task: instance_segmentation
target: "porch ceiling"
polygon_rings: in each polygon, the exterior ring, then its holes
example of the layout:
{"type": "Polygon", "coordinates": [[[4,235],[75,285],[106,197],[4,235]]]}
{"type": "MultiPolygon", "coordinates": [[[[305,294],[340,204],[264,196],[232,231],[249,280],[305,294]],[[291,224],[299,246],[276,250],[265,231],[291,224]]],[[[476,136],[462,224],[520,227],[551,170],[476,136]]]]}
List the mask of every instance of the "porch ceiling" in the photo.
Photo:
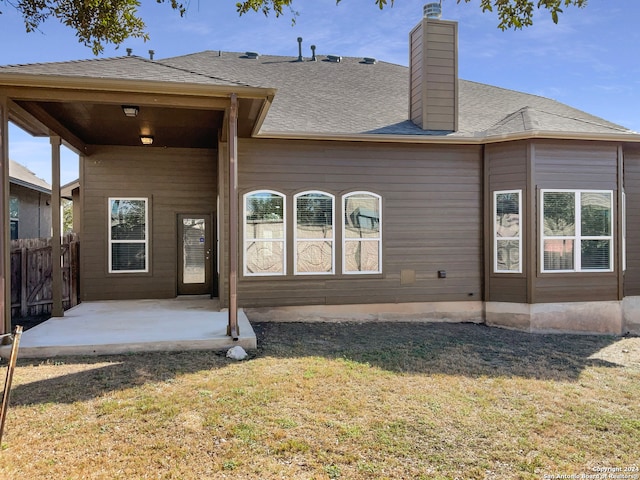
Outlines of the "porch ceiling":
{"type": "Polygon", "coordinates": [[[86,101],[76,102],[34,101],[17,101],[18,105],[54,131],[59,130],[54,124],[59,124],[85,145],[108,145],[141,146],[140,135],[150,135],[154,137],[153,146],[187,148],[216,148],[219,129],[223,126],[224,110],[215,110],[169,107],[159,107],[140,105],[137,117],[126,117],[120,104],[91,103],[86,101]]]}

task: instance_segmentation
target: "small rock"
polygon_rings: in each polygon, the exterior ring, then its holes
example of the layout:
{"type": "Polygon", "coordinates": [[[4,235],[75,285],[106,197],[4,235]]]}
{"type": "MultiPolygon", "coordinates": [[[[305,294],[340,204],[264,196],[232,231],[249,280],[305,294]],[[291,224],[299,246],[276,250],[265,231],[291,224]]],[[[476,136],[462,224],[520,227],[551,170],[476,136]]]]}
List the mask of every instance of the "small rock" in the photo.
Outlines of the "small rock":
{"type": "Polygon", "coordinates": [[[236,360],[244,360],[247,356],[247,354],[245,350],[240,346],[234,346],[228,350],[226,356],[229,358],[236,360]]]}

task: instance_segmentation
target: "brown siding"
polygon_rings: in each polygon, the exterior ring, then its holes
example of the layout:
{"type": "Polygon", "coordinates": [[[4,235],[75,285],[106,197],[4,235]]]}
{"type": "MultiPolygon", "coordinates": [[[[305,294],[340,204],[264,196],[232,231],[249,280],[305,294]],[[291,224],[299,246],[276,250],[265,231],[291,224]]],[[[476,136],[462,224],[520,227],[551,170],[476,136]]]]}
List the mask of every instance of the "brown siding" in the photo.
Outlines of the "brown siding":
{"type": "Polygon", "coordinates": [[[410,36],[410,119],[424,130],[436,130],[453,131],[457,130],[457,23],[438,20],[431,20],[423,19],[421,23],[415,27],[410,36]]]}
{"type": "Polygon", "coordinates": [[[409,115],[411,120],[418,126],[423,127],[422,113],[422,91],[423,65],[423,23],[420,23],[410,34],[410,111],[409,115]]]}
{"type": "Polygon", "coordinates": [[[624,152],[624,185],[626,197],[626,270],[624,280],[624,296],[633,296],[640,295],[640,148],[635,147],[633,148],[626,148],[624,152]]]}
{"type": "MultiPolygon", "coordinates": [[[[618,188],[618,145],[598,142],[550,142],[534,141],[534,165],[535,175],[534,179],[538,193],[537,203],[540,204],[539,189],[597,189],[614,191],[614,212],[617,207],[616,197],[618,188]]],[[[616,272],[597,274],[590,273],[552,274],[537,273],[535,283],[535,303],[578,301],[613,300],[618,299],[618,277],[616,272]]],[[[614,215],[614,265],[617,269],[619,251],[615,246],[615,239],[620,232],[614,215]]],[[[540,272],[540,256],[538,252],[537,272],[540,272]]],[[[532,239],[534,246],[538,243],[532,239]]]]}
{"type": "Polygon", "coordinates": [[[114,147],[99,147],[93,155],[82,159],[82,239],[81,260],[83,265],[81,293],[84,300],[122,299],[133,298],[170,298],[176,295],[176,265],[177,261],[176,238],[177,213],[214,213],[217,190],[217,161],[216,152],[211,150],[114,147]],[[148,197],[150,212],[150,272],[142,274],[108,274],[108,197],[148,197]]]}
{"type": "MultiPolygon", "coordinates": [[[[284,277],[241,277],[239,284],[239,301],[242,307],[257,306],[481,300],[482,279],[482,173],[481,148],[476,146],[446,147],[334,142],[239,140],[239,177],[241,193],[266,188],[279,191],[287,196],[288,211],[292,212],[293,194],[308,189],[322,190],[336,195],[336,219],[340,217],[340,195],[355,190],[369,190],[383,197],[383,273],[379,275],[344,276],[340,274],[340,259],[337,253],[336,275],[318,276],[293,276],[292,253],[287,261],[288,275],[284,277]],[[416,283],[400,284],[402,270],[415,270],[416,283]],[[438,270],[447,270],[447,279],[437,279],[438,270]]],[[[288,251],[292,252],[292,218],[288,213],[288,251]]],[[[336,241],[340,245],[340,223],[336,220],[336,241]]]]}
{"type": "Polygon", "coordinates": [[[489,252],[485,267],[489,273],[487,283],[487,301],[525,303],[527,299],[527,270],[531,267],[527,261],[527,230],[525,202],[527,201],[527,153],[528,145],[525,141],[500,144],[489,145],[485,146],[485,158],[489,187],[487,212],[485,217],[490,226],[487,241],[490,245],[489,252]],[[517,274],[493,273],[494,264],[493,240],[495,235],[493,220],[493,204],[494,192],[503,190],[523,190],[521,195],[523,217],[521,221],[522,261],[523,273],[517,274]]]}
{"type": "Polygon", "coordinates": [[[617,146],[613,144],[604,144],[593,142],[563,142],[545,143],[535,142],[535,167],[536,175],[535,180],[538,187],[548,189],[552,188],[581,189],[606,189],[617,190],[617,146]]]}

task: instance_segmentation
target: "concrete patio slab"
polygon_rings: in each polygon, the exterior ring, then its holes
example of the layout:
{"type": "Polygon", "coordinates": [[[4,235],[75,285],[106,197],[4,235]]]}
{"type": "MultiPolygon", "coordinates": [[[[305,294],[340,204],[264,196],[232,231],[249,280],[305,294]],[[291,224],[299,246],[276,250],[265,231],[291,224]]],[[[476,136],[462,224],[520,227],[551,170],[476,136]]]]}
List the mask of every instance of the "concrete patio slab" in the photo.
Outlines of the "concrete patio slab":
{"type": "MultiPolygon", "coordinates": [[[[240,336],[236,342],[227,335],[228,312],[219,310],[218,300],[202,297],[179,297],[175,299],[85,302],[65,312],[64,317],[50,319],[22,333],[19,349],[19,358],[44,358],[68,355],[102,355],[138,352],[190,350],[209,350],[222,351],[237,345],[247,350],[255,349],[257,345],[255,334],[244,312],[239,308],[238,317],[240,336]]],[[[10,354],[10,345],[0,346],[0,356],[8,358],[10,354]]]]}

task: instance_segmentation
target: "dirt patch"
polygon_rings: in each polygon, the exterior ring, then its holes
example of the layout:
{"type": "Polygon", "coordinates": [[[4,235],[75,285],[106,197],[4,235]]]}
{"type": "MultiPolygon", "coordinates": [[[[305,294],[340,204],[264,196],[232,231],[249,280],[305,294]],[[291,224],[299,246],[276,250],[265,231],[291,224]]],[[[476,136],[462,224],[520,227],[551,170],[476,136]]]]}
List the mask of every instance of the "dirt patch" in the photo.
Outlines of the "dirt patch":
{"type": "Polygon", "coordinates": [[[640,338],[566,334],[534,334],[465,323],[355,322],[331,323],[300,323],[254,322],[253,327],[258,339],[258,354],[278,356],[318,356],[343,357],[397,371],[407,371],[418,368],[420,372],[477,375],[493,373],[537,377],[548,375],[575,378],[585,366],[624,366],[640,370],[640,338]]]}

